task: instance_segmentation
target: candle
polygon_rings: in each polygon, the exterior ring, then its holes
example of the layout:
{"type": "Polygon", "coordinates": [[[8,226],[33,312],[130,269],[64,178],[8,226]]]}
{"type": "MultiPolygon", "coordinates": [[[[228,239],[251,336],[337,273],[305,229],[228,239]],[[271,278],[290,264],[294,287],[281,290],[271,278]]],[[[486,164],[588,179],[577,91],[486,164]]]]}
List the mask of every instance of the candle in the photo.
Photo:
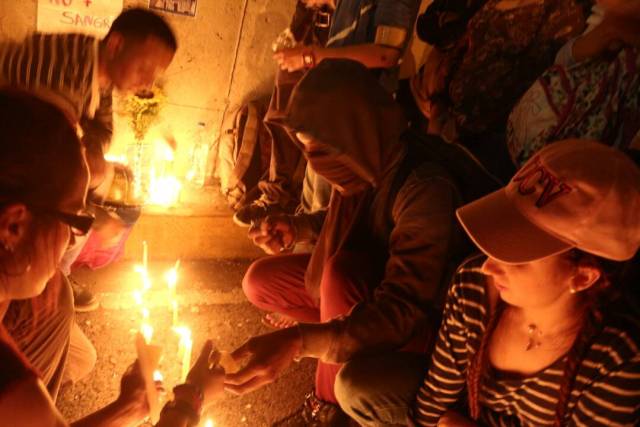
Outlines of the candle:
{"type": "Polygon", "coordinates": [[[208,418],[210,419],[207,419],[204,425],[204,427],[215,427],[215,425],[212,419],[208,418]]]}
{"type": "Polygon", "coordinates": [[[174,327],[174,331],[180,336],[179,347],[179,355],[182,355],[181,368],[181,374],[180,378],[182,383],[184,383],[187,377],[190,368],[192,347],[193,343],[191,337],[191,332],[189,328],[182,326],[178,327],[174,327]]]}
{"type": "Polygon", "coordinates": [[[140,332],[144,338],[146,344],[151,344],[151,342],[153,335],[153,331],[154,333],[153,327],[149,324],[145,322],[143,322],[141,326],[141,328],[140,332]]]}
{"type": "Polygon", "coordinates": [[[173,268],[167,271],[164,276],[169,290],[169,303],[171,307],[172,313],[172,324],[174,327],[178,326],[178,302],[176,298],[176,289],[178,278],[178,271],[180,264],[180,260],[177,260],[173,268]]]}
{"type": "Polygon", "coordinates": [[[143,267],[145,271],[147,270],[148,266],[148,245],[146,241],[144,241],[142,242],[143,248],[143,267]]]}
{"type": "Polygon", "coordinates": [[[162,382],[164,379],[162,374],[159,370],[155,370],[153,373],[153,380],[158,382],[162,382]]]}
{"type": "Polygon", "coordinates": [[[177,325],[178,321],[178,301],[174,299],[172,301],[172,323],[174,326],[177,325]]]}
{"type": "Polygon", "coordinates": [[[145,383],[148,405],[149,403],[151,421],[154,423],[158,422],[160,411],[159,398],[155,383],[157,369],[163,349],[159,346],[150,344],[150,340],[140,332],[136,334],[135,342],[140,370],[145,383]]]}

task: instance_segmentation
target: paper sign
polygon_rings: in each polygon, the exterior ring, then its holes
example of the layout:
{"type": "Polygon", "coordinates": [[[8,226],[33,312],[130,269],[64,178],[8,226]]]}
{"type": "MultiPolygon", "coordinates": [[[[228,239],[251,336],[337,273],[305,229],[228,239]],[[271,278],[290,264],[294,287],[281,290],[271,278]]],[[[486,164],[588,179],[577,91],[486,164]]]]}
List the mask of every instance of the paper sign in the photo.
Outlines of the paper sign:
{"type": "Polygon", "coordinates": [[[197,4],[197,0],[149,0],[149,7],[160,11],[167,12],[189,16],[194,17],[196,14],[197,4]]]}
{"type": "Polygon", "coordinates": [[[123,0],[38,0],[37,21],[37,31],[42,32],[61,32],[65,33],[74,32],[84,33],[102,37],[107,34],[113,20],[122,12],[123,0]]]}

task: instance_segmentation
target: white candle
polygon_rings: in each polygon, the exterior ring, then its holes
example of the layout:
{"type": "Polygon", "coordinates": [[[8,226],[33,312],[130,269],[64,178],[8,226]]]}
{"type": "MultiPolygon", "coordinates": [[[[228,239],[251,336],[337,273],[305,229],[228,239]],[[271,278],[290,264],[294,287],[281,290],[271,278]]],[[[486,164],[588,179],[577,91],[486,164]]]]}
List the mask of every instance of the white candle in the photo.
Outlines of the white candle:
{"type": "Polygon", "coordinates": [[[142,242],[143,248],[143,267],[145,270],[146,271],[148,267],[148,245],[146,241],[144,241],[142,242]]]}
{"type": "Polygon", "coordinates": [[[174,326],[178,324],[178,301],[174,299],[172,301],[172,323],[174,326]]]}
{"type": "Polygon", "coordinates": [[[176,290],[178,278],[178,271],[180,264],[180,260],[177,260],[173,268],[172,268],[165,273],[165,279],[167,283],[169,290],[169,305],[171,306],[172,314],[172,324],[174,327],[178,326],[178,302],[176,298],[176,290]]]}
{"type": "Polygon", "coordinates": [[[192,347],[193,343],[191,337],[191,332],[189,328],[183,326],[179,327],[175,327],[174,331],[179,334],[180,338],[179,345],[179,352],[182,356],[181,367],[181,374],[180,378],[182,383],[184,383],[187,377],[190,368],[192,347]]]}

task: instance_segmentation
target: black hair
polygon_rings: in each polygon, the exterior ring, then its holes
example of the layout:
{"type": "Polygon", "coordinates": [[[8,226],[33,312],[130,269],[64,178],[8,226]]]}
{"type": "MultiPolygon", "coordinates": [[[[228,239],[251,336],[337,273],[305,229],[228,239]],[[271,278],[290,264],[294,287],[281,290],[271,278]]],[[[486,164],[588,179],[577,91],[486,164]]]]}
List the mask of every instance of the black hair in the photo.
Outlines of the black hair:
{"type": "Polygon", "coordinates": [[[110,29],[105,38],[106,39],[113,33],[119,33],[127,40],[141,40],[146,38],[152,36],[160,40],[175,52],[177,49],[177,40],[172,29],[166,21],[159,15],[146,9],[140,8],[131,8],[121,13],[113,22],[110,29]]]}

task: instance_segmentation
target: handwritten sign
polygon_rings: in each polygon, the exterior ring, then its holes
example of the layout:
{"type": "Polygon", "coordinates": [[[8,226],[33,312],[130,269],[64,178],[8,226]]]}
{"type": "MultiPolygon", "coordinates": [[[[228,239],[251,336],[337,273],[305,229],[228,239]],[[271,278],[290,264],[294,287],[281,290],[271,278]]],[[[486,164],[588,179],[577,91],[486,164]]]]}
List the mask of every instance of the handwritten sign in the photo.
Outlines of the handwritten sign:
{"type": "Polygon", "coordinates": [[[37,30],[41,32],[77,32],[90,34],[101,37],[106,35],[113,21],[122,11],[123,0],[38,0],[37,21],[37,30]]]}

